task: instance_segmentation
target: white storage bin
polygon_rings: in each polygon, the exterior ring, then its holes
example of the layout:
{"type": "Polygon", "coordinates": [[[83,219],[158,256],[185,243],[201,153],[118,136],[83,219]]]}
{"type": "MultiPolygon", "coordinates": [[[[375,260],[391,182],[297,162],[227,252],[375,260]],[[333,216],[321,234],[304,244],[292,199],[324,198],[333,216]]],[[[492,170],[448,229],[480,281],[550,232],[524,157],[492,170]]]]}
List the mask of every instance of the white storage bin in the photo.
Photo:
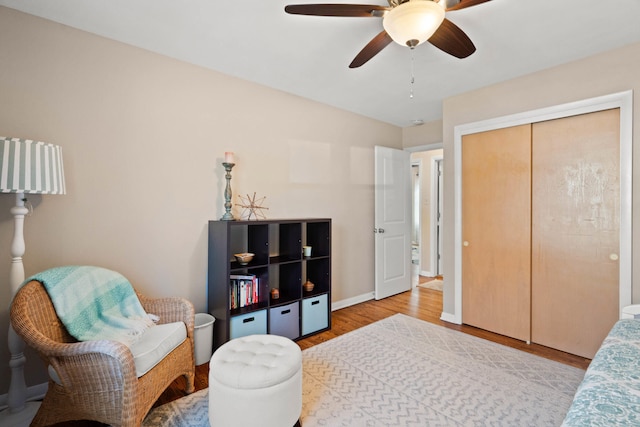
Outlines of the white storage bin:
{"type": "Polygon", "coordinates": [[[267,334],[267,311],[265,309],[232,317],[230,323],[230,339],[238,338],[249,335],[260,334],[267,334]]]}
{"type": "Polygon", "coordinates": [[[306,335],[326,328],[329,326],[328,321],[328,294],[324,294],[315,297],[303,299],[302,304],[302,335],[306,335]]]}
{"type": "Polygon", "coordinates": [[[205,313],[195,313],[194,340],[195,366],[198,366],[208,362],[212,356],[213,336],[213,325],[215,321],[215,318],[209,314],[205,313]]]}

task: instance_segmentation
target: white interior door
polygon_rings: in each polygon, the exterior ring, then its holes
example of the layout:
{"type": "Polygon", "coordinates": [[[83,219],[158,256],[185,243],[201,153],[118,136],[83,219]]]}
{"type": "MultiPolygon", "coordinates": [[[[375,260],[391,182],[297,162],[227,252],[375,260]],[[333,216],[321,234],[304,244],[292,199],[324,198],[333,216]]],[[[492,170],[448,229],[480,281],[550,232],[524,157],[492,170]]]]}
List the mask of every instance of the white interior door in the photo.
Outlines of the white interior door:
{"type": "Polygon", "coordinates": [[[375,239],[375,299],[381,299],[411,289],[411,188],[410,153],[406,151],[376,146],[375,151],[375,221],[374,225],[375,239]]]}

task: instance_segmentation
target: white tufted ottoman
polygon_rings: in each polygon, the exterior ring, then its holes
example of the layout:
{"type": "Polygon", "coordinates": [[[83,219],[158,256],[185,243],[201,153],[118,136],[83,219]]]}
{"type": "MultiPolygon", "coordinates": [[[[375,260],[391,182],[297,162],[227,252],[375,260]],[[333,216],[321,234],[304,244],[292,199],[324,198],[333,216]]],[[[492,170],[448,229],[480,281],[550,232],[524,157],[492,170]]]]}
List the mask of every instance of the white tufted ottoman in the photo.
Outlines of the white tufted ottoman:
{"type": "Polygon", "coordinates": [[[212,427],[245,427],[249,426],[272,427],[286,427],[298,425],[302,407],[302,356],[300,348],[290,339],[274,335],[252,335],[231,340],[219,347],[211,357],[209,376],[209,420],[212,427]]]}

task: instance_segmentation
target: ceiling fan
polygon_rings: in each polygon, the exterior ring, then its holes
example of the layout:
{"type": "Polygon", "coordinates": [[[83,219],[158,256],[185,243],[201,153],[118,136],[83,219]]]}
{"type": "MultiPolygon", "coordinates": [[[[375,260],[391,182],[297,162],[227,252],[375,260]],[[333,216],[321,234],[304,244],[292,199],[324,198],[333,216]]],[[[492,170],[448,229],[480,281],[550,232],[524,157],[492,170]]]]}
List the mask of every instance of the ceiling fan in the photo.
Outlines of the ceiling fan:
{"type": "Polygon", "coordinates": [[[284,11],[290,14],[321,16],[350,17],[374,17],[383,18],[383,24],[384,30],[376,36],[358,53],[348,68],[356,68],[361,66],[372,58],[393,41],[412,48],[426,41],[443,51],[458,58],[464,58],[474,53],[476,49],[473,43],[465,33],[457,26],[445,18],[445,12],[460,10],[486,2],[491,0],[388,0],[389,6],[352,4],[307,4],[287,5],[284,11]]]}

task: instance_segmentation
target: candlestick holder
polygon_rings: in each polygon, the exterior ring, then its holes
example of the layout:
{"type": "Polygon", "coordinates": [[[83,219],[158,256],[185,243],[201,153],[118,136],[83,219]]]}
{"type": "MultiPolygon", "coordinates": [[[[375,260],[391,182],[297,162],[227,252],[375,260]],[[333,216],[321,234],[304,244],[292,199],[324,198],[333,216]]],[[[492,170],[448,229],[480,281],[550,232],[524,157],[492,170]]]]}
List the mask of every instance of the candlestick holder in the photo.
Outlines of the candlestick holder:
{"type": "Polygon", "coordinates": [[[232,192],[230,184],[231,178],[231,171],[235,164],[236,163],[231,163],[223,162],[222,165],[224,166],[226,173],[225,177],[226,179],[226,185],[224,194],[225,198],[225,202],[224,204],[225,210],[225,214],[221,218],[221,220],[235,220],[231,211],[232,204],[231,202],[232,196],[232,192]]]}

